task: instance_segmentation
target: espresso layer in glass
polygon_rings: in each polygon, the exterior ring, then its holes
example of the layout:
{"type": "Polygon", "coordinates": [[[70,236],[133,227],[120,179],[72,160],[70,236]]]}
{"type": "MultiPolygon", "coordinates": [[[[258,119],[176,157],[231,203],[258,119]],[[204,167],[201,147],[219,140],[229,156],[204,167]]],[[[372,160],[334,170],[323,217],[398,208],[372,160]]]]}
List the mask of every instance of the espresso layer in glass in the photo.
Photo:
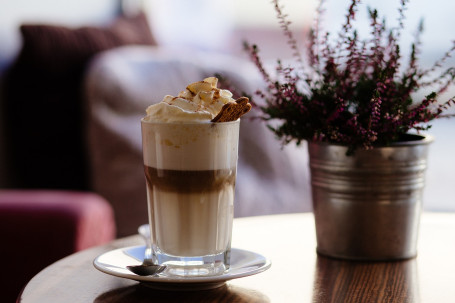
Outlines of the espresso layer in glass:
{"type": "Polygon", "coordinates": [[[145,166],[145,173],[147,181],[149,212],[152,236],[152,241],[159,252],[175,256],[198,256],[215,255],[226,251],[230,246],[232,227],[234,193],[236,169],[227,169],[192,171],[178,170],[164,170],[145,166]]]}

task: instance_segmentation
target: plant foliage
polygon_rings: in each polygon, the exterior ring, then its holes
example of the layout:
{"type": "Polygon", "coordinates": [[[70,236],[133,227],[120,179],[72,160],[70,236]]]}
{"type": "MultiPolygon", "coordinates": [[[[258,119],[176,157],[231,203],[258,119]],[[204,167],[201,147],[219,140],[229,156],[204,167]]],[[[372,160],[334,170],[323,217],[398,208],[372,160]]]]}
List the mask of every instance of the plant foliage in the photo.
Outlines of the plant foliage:
{"type": "Polygon", "coordinates": [[[325,141],[349,146],[351,152],[358,148],[368,149],[389,144],[411,130],[421,131],[429,128],[428,121],[445,116],[443,112],[455,103],[453,97],[443,103],[438,103],[437,98],[453,83],[455,76],[455,68],[442,70],[443,63],[449,58],[455,49],[455,45],[428,69],[419,68],[420,40],[424,25],[420,24],[410,51],[408,62],[403,63],[399,43],[408,0],[401,0],[398,10],[399,15],[397,27],[389,29],[386,25],[385,19],[381,19],[376,9],[368,9],[370,28],[367,39],[361,39],[357,31],[353,26],[360,0],[352,0],[347,12],[346,20],[338,34],[334,39],[321,28],[324,0],[321,0],[317,11],[318,15],[307,37],[306,49],[304,53],[300,52],[296,41],[289,27],[288,17],[283,12],[278,0],[273,0],[278,19],[296,60],[296,67],[285,67],[279,60],[276,67],[277,75],[276,79],[267,72],[259,55],[258,47],[245,42],[245,47],[266,82],[266,90],[257,92],[265,101],[264,105],[259,107],[262,112],[262,118],[269,122],[268,126],[285,144],[295,140],[298,145],[302,140],[325,141]],[[412,95],[421,89],[437,87],[435,91],[427,95],[419,102],[414,103],[412,95]]]}

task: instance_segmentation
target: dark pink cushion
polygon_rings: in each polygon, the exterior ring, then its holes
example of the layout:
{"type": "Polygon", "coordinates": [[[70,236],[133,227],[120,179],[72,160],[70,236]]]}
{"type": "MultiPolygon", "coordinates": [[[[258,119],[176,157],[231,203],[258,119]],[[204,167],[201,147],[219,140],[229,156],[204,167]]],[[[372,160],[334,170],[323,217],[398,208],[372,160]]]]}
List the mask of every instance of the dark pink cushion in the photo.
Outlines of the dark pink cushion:
{"type": "Polygon", "coordinates": [[[8,279],[1,281],[2,297],[10,295],[10,299],[4,302],[13,302],[24,285],[36,274],[41,270],[52,263],[70,254],[89,247],[105,243],[115,238],[115,225],[112,208],[108,202],[97,194],[84,192],[41,190],[0,190],[0,239],[1,243],[0,256],[3,272],[8,274],[8,279]]]}

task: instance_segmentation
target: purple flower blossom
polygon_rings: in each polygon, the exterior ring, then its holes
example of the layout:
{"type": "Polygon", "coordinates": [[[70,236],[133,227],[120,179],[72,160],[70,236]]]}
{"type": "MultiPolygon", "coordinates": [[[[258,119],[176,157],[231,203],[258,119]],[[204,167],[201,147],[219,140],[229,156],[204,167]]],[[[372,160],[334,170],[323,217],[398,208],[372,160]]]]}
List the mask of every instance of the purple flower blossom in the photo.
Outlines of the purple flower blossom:
{"type": "Polygon", "coordinates": [[[421,45],[420,36],[423,30],[422,23],[418,28],[407,65],[403,72],[399,42],[404,25],[406,5],[409,0],[401,0],[398,10],[399,15],[397,28],[388,29],[384,20],[380,18],[377,10],[369,9],[370,29],[369,39],[360,39],[354,26],[359,0],[351,0],[344,24],[332,43],[330,33],[322,31],[321,18],[324,12],[324,0],[321,0],[317,10],[318,16],[309,32],[305,52],[300,52],[296,41],[289,27],[290,22],[278,0],[273,0],[278,20],[298,65],[294,67],[284,67],[279,60],[276,69],[280,79],[273,79],[264,68],[257,46],[244,43],[252,61],[258,68],[266,83],[266,90],[258,93],[258,97],[265,99],[265,105],[257,107],[261,110],[263,119],[267,121],[276,120],[282,122],[276,127],[269,126],[285,144],[295,140],[298,145],[302,140],[326,141],[348,145],[351,152],[358,148],[369,149],[379,145],[386,145],[397,140],[404,134],[411,130],[427,130],[430,126],[425,123],[434,119],[447,116],[442,113],[455,104],[455,96],[441,104],[437,102],[437,97],[454,83],[455,76],[455,67],[440,71],[438,76],[431,79],[426,79],[440,70],[443,64],[455,51],[455,45],[448,51],[427,70],[420,69],[418,58],[421,45]],[[436,85],[437,89],[418,103],[414,104],[411,95],[420,89],[436,85]]]}

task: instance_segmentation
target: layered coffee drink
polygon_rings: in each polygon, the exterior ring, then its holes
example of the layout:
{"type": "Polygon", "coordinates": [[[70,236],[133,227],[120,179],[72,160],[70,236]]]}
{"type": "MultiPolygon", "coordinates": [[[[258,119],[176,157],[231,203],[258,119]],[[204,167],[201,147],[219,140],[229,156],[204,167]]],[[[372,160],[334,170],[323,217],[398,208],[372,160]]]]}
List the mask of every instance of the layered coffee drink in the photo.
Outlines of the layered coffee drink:
{"type": "Polygon", "coordinates": [[[144,158],[144,167],[147,184],[149,218],[151,231],[152,261],[159,264],[165,264],[169,268],[162,274],[185,276],[214,275],[220,274],[229,268],[229,262],[232,228],[236,172],[238,152],[239,118],[232,121],[220,121],[230,114],[222,113],[222,109],[237,105],[230,92],[217,88],[217,78],[208,78],[202,81],[191,84],[176,97],[166,96],[163,101],[147,108],[147,116],[141,121],[144,158]]]}
{"type": "Polygon", "coordinates": [[[148,191],[154,195],[150,215],[154,217],[155,227],[154,235],[157,245],[163,253],[175,256],[200,256],[220,254],[228,248],[230,242],[231,224],[233,213],[233,204],[236,167],[229,169],[195,171],[161,170],[146,166],[145,171],[147,178],[148,191]]]}

